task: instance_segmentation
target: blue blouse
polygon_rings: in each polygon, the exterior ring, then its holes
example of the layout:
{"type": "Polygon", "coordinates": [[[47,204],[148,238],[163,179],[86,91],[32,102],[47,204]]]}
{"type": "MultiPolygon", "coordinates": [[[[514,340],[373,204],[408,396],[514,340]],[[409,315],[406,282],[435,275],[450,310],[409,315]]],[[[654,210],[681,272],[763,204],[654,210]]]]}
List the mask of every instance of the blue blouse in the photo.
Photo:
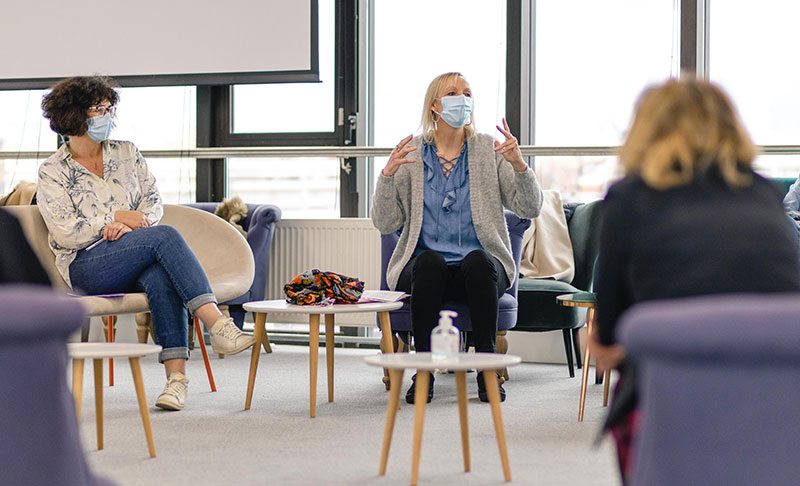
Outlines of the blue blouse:
{"type": "Polygon", "coordinates": [[[421,233],[414,254],[415,256],[426,250],[432,250],[442,255],[448,264],[458,264],[473,250],[482,249],[475,232],[470,203],[470,194],[467,141],[466,140],[457,161],[449,177],[445,177],[440,164],[436,145],[432,142],[423,142],[421,149],[425,179],[423,199],[424,205],[421,233]]]}

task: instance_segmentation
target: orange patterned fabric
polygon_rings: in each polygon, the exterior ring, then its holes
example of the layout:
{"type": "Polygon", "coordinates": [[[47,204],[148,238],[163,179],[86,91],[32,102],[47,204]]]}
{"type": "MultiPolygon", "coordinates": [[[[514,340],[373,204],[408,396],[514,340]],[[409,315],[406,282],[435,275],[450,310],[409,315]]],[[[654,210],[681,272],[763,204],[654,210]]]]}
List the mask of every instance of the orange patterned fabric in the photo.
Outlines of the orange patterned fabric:
{"type": "Polygon", "coordinates": [[[357,303],[360,298],[364,288],[364,283],[356,278],[349,277],[332,272],[326,272],[314,269],[309,272],[300,273],[284,286],[287,302],[298,305],[310,305],[319,304],[324,305],[350,303],[357,303]]]}

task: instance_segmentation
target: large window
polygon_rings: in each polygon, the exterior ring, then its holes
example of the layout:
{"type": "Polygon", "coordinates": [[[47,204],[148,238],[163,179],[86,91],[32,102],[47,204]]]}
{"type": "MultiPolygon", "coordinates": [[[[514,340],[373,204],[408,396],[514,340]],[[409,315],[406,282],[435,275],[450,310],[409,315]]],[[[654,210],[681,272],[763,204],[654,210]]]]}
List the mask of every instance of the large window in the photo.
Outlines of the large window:
{"type": "MultiPolygon", "coordinates": [[[[502,137],[495,127],[505,115],[506,91],[506,2],[477,0],[410,0],[402,2],[374,1],[374,87],[374,145],[379,146],[392,146],[411,133],[419,133],[425,93],[430,81],[437,75],[451,71],[461,72],[470,84],[474,99],[474,118],[478,131],[502,137]]],[[[374,174],[375,180],[388,159],[384,157],[375,159],[374,174]]]]}
{"type": "MultiPolygon", "coordinates": [[[[337,126],[336,85],[336,16],[334,0],[320,0],[318,4],[319,12],[319,83],[301,83],[236,85],[231,88],[231,113],[229,130],[233,140],[248,140],[236,135],[253,134],[259,145],[312,145],[319,134],[326,134],[327,139],[332,139],[337,126]],[[292,139],[280,138],[285,134],[294,135],[292,139]]],[[[227,196],[240,196],[245,202],[274,204],[282,208],[283,218],[335,218],[340,216],[339,197],[339,161],[335,158],[229,158],[227,162],[227,196]]]]}
{"type": "MultiPolygon", "coordinates": [[[[171,87],[127,88],[121,89],[119,107],[117,113],[117,125],[111,136],[112,138],[131,141],[143,152],[150,150],[187,150],[196,147],[196,87],[171,87]]],[[[147,160],[149,170],[156,177],[158,188],[164,202],[173,204],[195,202],[196,174],[196,164],[195,159],[187,157],[177,158],[151,158],[147,160]]]]}
{"type": "Polygon", "coordinates": [[[290,83],[237,85],[232,88],[233,113],[231,127],[232,133],[276,133],[299,132],[333,132],[335,128],[335,74],[334,70],[335,50],[334,0],[319,0],[319,83],[290,83]]]}
{"type": "MultiPolygon", "coordinates": [[[[532,142],[540,146],[616,146],[624,141],[636,99],[647,86],[677,74],[678,59],[677,38],[678,15],[673,0],[611,0],[600,2],[589,0],[538,0],[535,4],[535,17],[532,81],[535,93],[531,102],[532,142]]],[[[564,199],[585,201],[603,197],[608,184],[616,175],[617,159],[611,156],[587,156],[583,157],[537,157],[535,161],[537,173],[544,188],[560,190],[564,199]]]]}
{"type": "Polygon", "coordinates": [[[39,151],[44,156],[40,159],[23,159],[19,157],[8,159],[0,159],[0,195],[8,194],[20,181],[36,181],[38,166],[50,153],[56,150],[57,144],[57,136],[49,127],[49,122],[42,117],[41,102],[44,90],[32,90],[30,91],[0,91],[0,151],[6,152],[39,151]]]}
{"type": "MultiPolygon", "coordinates": [[[[778,0],[763,0],[757,3],[741,0],[713,0],[709,10],[709,77],[723,86],[734,101],[755,143],[763,145],[798,145],[800,140],[800,66],[793,59],[794,47],[800,45],[800,32],[796,25],[800,10],[800,4],[778,0]]],[[[756,162],[757,169],[768,176],[796,177],[800,168],[800,156],[761,156],[756,162]]]]}

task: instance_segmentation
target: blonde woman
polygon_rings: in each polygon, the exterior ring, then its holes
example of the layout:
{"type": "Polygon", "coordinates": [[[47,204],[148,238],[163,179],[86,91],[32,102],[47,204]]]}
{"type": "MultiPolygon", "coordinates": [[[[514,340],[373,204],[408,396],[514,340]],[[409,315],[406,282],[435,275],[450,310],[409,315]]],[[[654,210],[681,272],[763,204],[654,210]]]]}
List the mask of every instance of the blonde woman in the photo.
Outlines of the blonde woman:
{"type": "MultiPolygon", "coordinates": [[[[388,266],[386,278],[390,288],[410,293],[413,334],[417,351],[430,351],[430,332],[437,323],[441,303],[446,300],[465,301],[469,307],[476,352],[494,352],[497,326],[498,300],[516,276],[503,210],[504,206],[524,218],[538,217],[541,205],[541,192],[533,171],[523,160],[516,139],[510,132],[506,123],[497,127],[505,139],[501,144],[489,135],[475,133],[472,115],[473,101],[471,88],[461,73],[451,72],[436,77],[428,87],[423,104],[422,134],[415,137],[410,135],[399,142],[382,171],[375,190],[371,215],[375,227],[385,234],[404,228],[388,266]]],[[[477,374],[479,398],[488,402],[482,374],[477,374]]],[[[406,395],[406,401],[413,404],[415,389],[413,383],[406,395]]],[[[428,392],[428,402],[433,398],[433,383],[431,379],[428,392]]],[[[501,400],[505,398],[505,390],[500,386],[501,400]]]]}
{"type": "Polygon", "coordinates": [[[600,249],[595,286],[598,296],[596,335],[592,337],[593,350],[601,368],[619,367],[621,377],[607,422],[617,440],[622,475],[627,478],[632,469],[628,455],[630,441],[636,433],[635,366],[624,358],[624,349],[615,343],[614,333],[618,318],[627,308],[640,301],[719,293],[796,291],[800,289],[797,237],[782,208],[781,195],[773,185],[753,171],[752,164],[756,152],[729,99],[719,88],[709,82],[694,80],[671,80],[644,93],[639,102],[628,138],[619,155],[627,176],[610,188],[605,199],[600,249]]]}

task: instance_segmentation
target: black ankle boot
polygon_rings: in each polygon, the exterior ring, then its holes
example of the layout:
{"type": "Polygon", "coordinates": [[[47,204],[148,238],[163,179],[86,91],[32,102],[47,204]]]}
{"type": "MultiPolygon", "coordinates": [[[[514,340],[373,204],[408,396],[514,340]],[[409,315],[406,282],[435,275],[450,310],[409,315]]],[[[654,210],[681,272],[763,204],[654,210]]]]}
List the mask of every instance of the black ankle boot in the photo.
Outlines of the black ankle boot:
{"type": "MultiPolygon", "coordinates": [[[[408,390],[405,399],[407,403],[411,404],[415,404],[416,382],[416,373],[412,377],[412,384],[408,390]]],[[[433,397],[433,390],[434,378],[432,372],[430,375],[429,386],[428,390],[427,403],[430,403],[433,397]]]]}
{"type": "MultiPolygon", "coordinates": [[[[484,372],[479,372],[476,377],[478,386],[478,395],[481,402],[489,402],[488,394],[486,388],[483,375],[484,372]]],[[[500,402],[504,401],[506,397],[506,393],[501,383],[500,385],[498,378],[498,383],[500,402]]]]}

